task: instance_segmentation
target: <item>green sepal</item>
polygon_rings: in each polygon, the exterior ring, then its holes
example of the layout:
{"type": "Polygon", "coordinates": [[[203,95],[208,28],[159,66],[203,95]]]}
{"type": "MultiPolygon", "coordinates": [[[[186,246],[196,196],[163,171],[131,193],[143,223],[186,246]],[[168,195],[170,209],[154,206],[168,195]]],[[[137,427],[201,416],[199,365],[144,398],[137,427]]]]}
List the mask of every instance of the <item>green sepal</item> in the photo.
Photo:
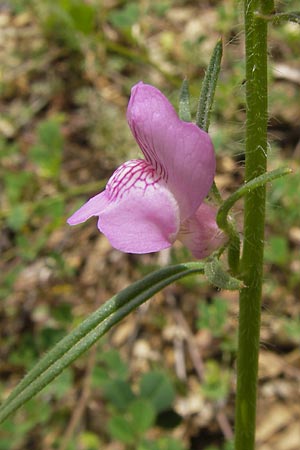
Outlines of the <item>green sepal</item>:
{"type": "Polygon", "coordinates": [[[206,263],[204,269],[204,273],[207,278],[209,282],[220,289],[231,290],[240,290],[243,286],[243,282],[240,280],[229,275],[229,273],[225,271],[220,261],[216,259],[212,259],[212,260],[206,263]]]}
{"type": "Polygon", "coordinates": [[[184,79],[182,83],[182,84],[179,96],[179,118],[184,121],[187,122],[191,122],[192,120],[190,106],[189,83],[188,85],[188,79],[184,79]]]}

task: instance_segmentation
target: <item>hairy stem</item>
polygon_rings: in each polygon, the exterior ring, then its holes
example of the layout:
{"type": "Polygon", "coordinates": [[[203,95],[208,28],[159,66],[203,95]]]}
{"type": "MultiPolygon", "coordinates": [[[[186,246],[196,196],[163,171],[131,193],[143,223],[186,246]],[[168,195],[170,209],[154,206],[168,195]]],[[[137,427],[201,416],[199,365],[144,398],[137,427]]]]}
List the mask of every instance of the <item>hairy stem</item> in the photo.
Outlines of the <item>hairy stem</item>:
{"type": "MultiPolygon", "coordinates": [[[[240,270],[245,287],[241,290],[240,297],[239,328],[237,367],[237,386],[235,436],[235,450],[254,450],[255,442],[255,432],[257,385],[261,306],[263,265],[266,185],[246,193],[245,200],[244,225],[244,244],[240,270]]],[[[265,8],[267,2],[263,0],[244,0],[246,63],[246,163],[245,174],[246,182],[265,173],[267,166],[267,108],[268,104],[267,63],[267,22],[256,15],[262,6],[261,12],[266,13],[265,8]]]]}

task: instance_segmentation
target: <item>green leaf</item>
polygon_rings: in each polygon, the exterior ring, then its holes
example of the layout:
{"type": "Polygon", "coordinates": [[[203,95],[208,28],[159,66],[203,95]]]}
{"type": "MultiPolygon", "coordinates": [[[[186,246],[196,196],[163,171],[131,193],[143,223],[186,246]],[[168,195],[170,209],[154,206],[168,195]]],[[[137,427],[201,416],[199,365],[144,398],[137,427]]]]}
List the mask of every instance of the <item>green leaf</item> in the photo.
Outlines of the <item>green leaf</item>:
{"type": "Polygon", "coordinates": [[[147,398],[151,401],[155,408],[158,413],[169,408],[172,404],[174,400],[175,396],[174,389],[168,377],[164,374],[160,372],[156,371],[152,371],[147,373],[142,376],[140,383],[140,395],[145,398],[147,398]]]}
{"type": "Polygon", "coordinates": [[[33,182],[34,174],[30,172],[19,172],[21,173],[6,172],[3,176],[5,193],[10,204],[14,204],[14,205],[18,206],[17,203],[23,198],[25,188],[33,182]]]}
{"type": "Polygon", "coordinates": [[[231,441],[227,441],[224,446],[224,449],[222,450],[234,450],[234,442],[233,440],[231,441]]]}
{"type": "MultiPolygon", "coordinates": [[[[139,444],[137,448],[137,450],[161,450],[157,442],[155,441],[151,441],[145,440],[139,444]]],[[[6,448],[4,449],[6,450],[6,448]]]]}
{"type": "MultiPolygon", "coordinates": [[[[189,275],[203,273],[204,269],[203,263],[197,262],[191,262],[168,267],[161,269],[150,274],[143,279],[134,283],[113,297],[91,315],[80,325],[62,340],[40,360],[36,366],[30,371],[16,387],[8,398],[0,407],[0,422],[1,422],[40,391],[54,379],[77,358],[88,349],[102,336],[123,318],[155,294],[173,282],[189,275]]],[[[167,397],[162,393],[161,397],[166,399],[162,402],[158,394],[157,399],[158,407],[164,406],[172,401],[174,395],[171,389],[167,387],[167,397]]]]}
{"type": "Polygon", "coordinates": [[[128,375],[129,370],[128,369],[128,365],[122,360],[118,351],[114,349],[112,349],[107,351],[101,355],[101,363],[103,362],[104,363],[106,367],[106,371],[109,375],[110,377],[114,377],[120,379],[126,379],[128,375]]]}
{"type": "MultiPolygon", "coordinates": [[[[33,399],[29,402],[28,402],[25,408],[28,415],[28,422],[32,422],[32,425],[36,423],[42,424],[46,424],[52,414],[52,406],[50,402],[45,402],[45,404],[43,404],[43,408],[40,408],[40,403],[37,399],[33,399]]],[[[25,421],[24,425],[25,427],[29,425],[25,421]]],[[[28,432],[30,430],[27,430],[27,434],[28,432]]]]}
{"type": "Polygon", "coordinates": [[[61,117],[57,117],[55,118],[49,119],[41,123],[38,127],[38,141],[36,145],[31,148],[29,155],[32,161],[39,166],[42,173],[45,177],[56,177],[59,173],[61,164],[64,141],[60,127],[61,117]]]}
{"type": "Polygon", "coordinates": [[[127,381],[129,373],[129,368],[127,364],[122,360],[118,351],[114,349],[109,350],[104,352],[100,350],[100,354],[97,357],[97,364],[93,371],[92,383],[95,388],[103,388],[108,381],[109,380],[122,380],[127,381]]]}
{"type": "Polygon", "coordinates": [[[208,131],[209,126],[210,122],[210,117],[214,100],[215,92],[221,65],[222,53],[222,40],[220,39],[217,43],[213,51],[213,53],[202,84],[201,93],[198,105],[196,117],[196,123],[202,130],[208,131]]]}
{"type": "Polygon", "coordinates": [[[189,89],[188,80],[184,79],[182,83],[182,84],[179,97],[179,115],[180,119],[187,122],[191,122],[192,120],[190,108],[190,100],[189,89]]]}
{"type": "Polygon", "coordinates": [[[51,396],[57,399],[61,399],[62,398],[69,392],[73,385],[73,374],[72,369],[68,368],[58,376],[54,382],[53,385],[48,385],[45,390],[46,396],[48,395],[46,394],[51,394],[51,396]]]}
{"type": "MultiPolygon", "coordinates": [[[[33,261],[37,256],[40,251],[44,246],[47,240],[47,235],[44,234],[35,236],[35,240],[27,238],[24,234],[19,234],[16,239],[17,245],[17,252],[20,257],[25,261],[33,261]]],[[[21,217],[18,217],[18,221],[20,221],[21,217]]]]}
{"type": "Polygon", "coordinates": [[[125,5],[122,9],[116,10],[112,10],[109,15],[109,18],[112,24],[117,28],[124,29],[129,28],[135,24],[138,20],[140,15],[140,12],[138,4],[131,2],[129,3],[125,4],[125,5]]]}
{"type": "Polygon", "coordinates": [[[72,3],[69,13],[72,18],[75,30],[87,35],[91,34],[93,30],[95,25],[96,13],[96,9],[92,4],[84,3],[80,0],[72,3]]]}
{"type": "Polygon", "coordinates": [[[93,388],[98,389],[103,387],[107,381],[108,375],[107,370],[104,368],[96,366],[93,370],[91,383],[93,388]]]}
{"type": "Polygon", "coordinates": [[[71,323],[73,318],[73,312],[72,305],[68,303],[63,303],[63,301],[60,301],[55,307],[51,306],[52,315],[54,319],[64,325],[67,325],[71,323]]]}
{"type": "Polygon", "coordinates": [[[9,354],[9,362],[15,365],[19,365],[27,369],[31,367],[36,360],[37,356],[37,352],[36,343],[32,336],[27,332],[22,332],[22,339],[9,354]]]}
{"type": "Polygon", "coordinates": [[[107,400],[109,400],[114,406],[120,410],[125,411],[128,407],[129,403],[133,401],[135,397],[132,391],[131,387],[129,383],[123,380],[118,379],[116,380],[110,380],[103,384],[103,394],[107,400]]]}
{"type": "Polygon", "coordinates": [[[48,3],[47,8],[41,10],[40,19],[42,22],[43,28],[46,32],[49,35],[61,44],[62,43],[69,48],[76,51],[80,50],[80,36],[77,35],[74,22],[71,16],[68,5],[64,5],[61,0],[59,5],[57,2],[48,3]]]}
{"type": "Polygon", "coordinates": [[[46,198],[38,203],[35,209],[35,214],[50,219],[54,226],[61,225],[63,214],[64,216],[64,209],[65,205],[63,199],[58,197],[57,198],[53,197],[54,198],[46,198]]]}
{"type": "MultiPolygon", "coordinates": [[[[202,129],[207,132],[209,128],[210,122],[210,118],[214,100],[215,92],[221,65],[222,53],[222,41],[223,40],[219,39],[215,47],[206,72],[202,85],[201,92],[198,104],[196,116],[196,124],[202,129]]],[[[211,194],[218,204],[222,204],[222,197],[214,180],[211,190],[211,194]]]]}
{"type": "Polygon", "coordinates": [[[57,327],[53,328],[49,326],[45,326],[41,331],[36,340],[36,344],[39,351],[39,353],[45,352],[46,351],[54,345],[63,337],[64,333],[63,329],[57,327]]]}
{"type": "Polygon", "coordinates": [[[2,275],[2,282],[0,285],[0,299],[3,299],[7,297],[12,291],[17,277],[24,267],[22,263],[19,263],[8,270],[3,274],[2,275]]]}
{"type": "Polygon", "coordinates": [[[131,443],[142,437],[145,432],[154,424],[156,415],[155,409],[150,401],[145,399],[135,399],[135,400],[127,402],[124,409],[123,415],[118,414],[113,416],[113,417],[109,422],[109,430],[113,437],[127,444],[131,443]]]}
{"type": "Polygon", "coordinates": [[[186,449],[180,441],[170,437],[163,437],[153,441],[144,440],[137,448],[137,450],[184,450],[186,449]]]}
{"type": "Polygon", "coordinates": [[[205,264],[204,272],[209,282],[217,287],[221,289],[232,290],[239,290],[244,286],[242,281],[232,277],[223,269],[222,265],[219,260],[213,259],[205,264]]]}
{"type": "Polygon", "coordinates": [[[179,440],[169,437],[164,437],[160,439],[159,438],[158,444],[159,442],[159,449],[162,450],[184,450],[185,447],[183,445],[179,440]]]}
{"type": "Polygon", "coordinates": [[[272,236],[267,243],[265,250],[265,260],[270,263],[276,264],[279,266],[284,266],[287,264],[289,257],[289,252],[287,239],[285,237],[277,236],[272,236]]]}
{"type": "Polygon", "coordinates": [[[89,431],[83,431],[78,437],[78,439],[76,439],[77,444],[75,448],[77,448],[75,449],[81,448],[85,450],[99,450],[103,448],[102,443],[99,437],[96,433],[89,431]]]}
{"type": "Polygon", "coordinates": [[[296,344],[300,345],[300,314],[298,317],[292,318],[285,318],[283,321],[283,329],[286,334],[287,334],[288,338],[293,340],[296,344]]]}
{"type": "Polygon", "coordinates": [[[129,406],[128,411],[132,418],[132,422],[136,430],[136,432],[142,435],[150,428],[151,428],[155,421],[156,413],[153,405],[150,400],[139,398],[132,402],[129,406]]]}
{"type": "Polygon", "coordinates": [[[197,325],[198,329],[208,329],[211,331],[212,335],[217,337],[221,336],[228,317],[228,303],[225,299],[217,297],[213,299],[211,303],[199,302],[198,306],[199,314],[199,318],[197,321],[197,325]]]}
{"type": "Polygon", "coordinates": [[[7,215],[7,224],[12,230],[17,231],[18,231],[28,222],[30,214],[26,206],[25,206],[21,204],[15,206],[10,209],[7,215]]]}
{"type": "Polygon", "coordinates": [[[224,371],[216,361],[210,360],[205,365],[205,377],[201,385],[201,389],[203,393],[208,399],[217,401],[218,400],[224,400],[228,394],[229,390],[229,385],[230,375],[228,371],[224,371]]]}
{"type": "Polygon", "coordinates": [[[112,437],[126,444],[131,444],[135,442],[136,438],[136,436],[134,428],[128,421],[125,417],[120,415],[116,415],[109,420],[108,424],[108,428],[110,433],[112,437]]]}

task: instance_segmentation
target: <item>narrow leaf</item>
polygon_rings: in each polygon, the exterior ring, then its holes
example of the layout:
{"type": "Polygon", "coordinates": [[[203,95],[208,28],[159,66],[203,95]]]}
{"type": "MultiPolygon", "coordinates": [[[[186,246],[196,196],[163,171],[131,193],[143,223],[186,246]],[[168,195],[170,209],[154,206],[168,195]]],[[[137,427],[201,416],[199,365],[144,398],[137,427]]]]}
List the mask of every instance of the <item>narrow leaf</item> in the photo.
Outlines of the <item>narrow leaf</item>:
{"type": "Polygon", "coordinates": [[[210,121],[210,117],[213,104],[216,87],[221,64],[222,52],[222,41],[223,40],[219,39],[215,47],[208,67],[203,81],[196,117],[196,124],[201,128],[207,132],[209,127],[210,121]]]}
{"type": "Polygon", "coordinates": [[[80,325],[72,332],[59,342],[50,352],[46,354],[18,385],[5,402],[1,405],[0,412],[0,423],[40,391],[55,378],[68,366],[84,352],[88,349],[114,325],[143,303],[172,282],[189,275],[204,272],[203,263],[186,263],[164,268],[147,275],[145,278],[134,283],[113,297],[91,315],[80,325]]]}
{"type": "MultiPolygon", "coordinates": [[[[222,53],[222,41],[223,40],[219,39],[215,47],[202,84],[201,94],[199,99],[196,117],[196,124],[202,129],[207,132],[209,128],[210,122],[210,117],[214,100],[214,97],[217,83],[221,65],[222,53]]],[[[222,198],[214,180],[211,190],[213,196],[218,204],[222,204],[222,198]]]]}

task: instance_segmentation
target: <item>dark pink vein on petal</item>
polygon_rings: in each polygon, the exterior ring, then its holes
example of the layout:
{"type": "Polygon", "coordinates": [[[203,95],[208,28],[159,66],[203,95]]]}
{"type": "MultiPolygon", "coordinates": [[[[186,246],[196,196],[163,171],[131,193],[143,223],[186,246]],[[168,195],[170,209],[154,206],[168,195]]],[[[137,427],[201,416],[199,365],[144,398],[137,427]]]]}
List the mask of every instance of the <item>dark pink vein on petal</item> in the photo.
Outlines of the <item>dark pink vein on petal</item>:
{"type": "Polygon", "coordinates": [[[107,184],[106,191],[110,200],[119,200],[132,189],[140,189],[144,193],[148,187],[153,186],[163,179],[162,174],[158,173],[150,163],[144,160],[131,160],[124,163],[115,172],[107,184]]]}

